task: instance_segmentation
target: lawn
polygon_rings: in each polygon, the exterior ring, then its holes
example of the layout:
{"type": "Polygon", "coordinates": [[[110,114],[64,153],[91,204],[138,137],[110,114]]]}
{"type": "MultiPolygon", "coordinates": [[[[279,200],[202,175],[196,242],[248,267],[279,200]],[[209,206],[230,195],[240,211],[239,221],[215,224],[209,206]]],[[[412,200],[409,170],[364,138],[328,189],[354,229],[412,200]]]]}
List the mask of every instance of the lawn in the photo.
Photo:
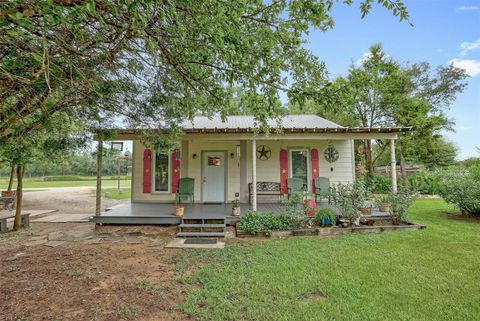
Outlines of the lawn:
{"type": "Polygon", "coordinates": [[[108,188],[103,190],[102,189],[103,196],[107,198],[120,200],[125,199],[130,199],[131,197],[131,189],[129,188],[122,188],[119,190],[116,188],[108,188]]]}
{"type": "Polygon", "coordinates": [[[480,315],[480,223],[449,218],[444,212],[454,212],[453,208],[438,199],[430,200],[418,200],[411,209],[409,219],[428,226],[426,230],[372,235],[354,235],[331,238],[301,237],[279,240],[243,242],[228,246],[224,251],[208,251],[192,250],[180,252],[184,260],[178,260],[185,268],[205,262],[193,276],[185,277],[185,282],[192,285],[182,307],[186,313],[201,320],[476,320],[480,315]]]}
{"type": "MultiPolygon", "coordinates": [[[[96,177],[80,177],[81,180],[67,180],[45,181],[43,177],[36,177],[34,178],[24,178],[24,188],[36,188],[43,189],[41,188],[64,187],[83,187],[87,186],[96,187],[96,177]]],[[[118,183],[117,180],[112,180],[111,177],[106,177],[102,179],[102,187],[116,187],[118,183]]],[[[6,189],[8,183],[8,179],[3,176],[0,180],[0,189],[6,189]]],[[[121,187],[131,187],[131,181],[129,180],[121,179],[121,187]]],[[[14,188],[16,186],[14,183],[14,188]]]]}

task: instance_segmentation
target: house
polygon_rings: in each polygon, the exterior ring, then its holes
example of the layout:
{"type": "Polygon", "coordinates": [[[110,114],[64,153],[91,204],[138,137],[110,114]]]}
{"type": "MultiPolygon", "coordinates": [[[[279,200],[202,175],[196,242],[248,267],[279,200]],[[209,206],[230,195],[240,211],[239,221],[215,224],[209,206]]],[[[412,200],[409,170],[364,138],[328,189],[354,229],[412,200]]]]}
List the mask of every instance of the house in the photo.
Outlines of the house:
{"type": "MultiPolygon", "coordinates": [[[[133,160],[131,205],[102,213],[97,205],[97,216],[92,219],[98,223],[133,223],[172,224],[179,223],[180,219],[172,215],[180,178],[189,177],[194,179],[194,204],[187,206],[185,216],[194,215],[217,215],[229,217],[231,210],[230,202],[238,198],[242,204],[242,210],[257,209],[263,204],[278,203],[279,197],[272,195],[264,195],[252,186],[262,187],[261,182],[274,182],[279,194],[288,194],[288,178],[293,177],[301,179],[306,190],[313,192],[315,177],[328,177],[331,184],[353,182],[355,178],[355,159],[354,140],[371,139],[390,140],[392,162],[395,162],[394,142],[399,133],[411,130],[411,128],[346,128],[315,115],[290,115],[282,118],[280,122],[272,120],[269,125],[272,129],[270,135],[256,132],[254,116],[230,116],[223,120],[219,117],[196,117],[191,121],[185,121],[182,125],[184,132],[178,142],[178,148],[167,152],[159,152],[142,144],[140,140],[140,130],[117,129],[115,140],[133,140],[133,160]]],[[[392,188],[396,189],[395,178],[392,188]]],[[[397,174],[393,171],[392,176],[397,174]]]]}

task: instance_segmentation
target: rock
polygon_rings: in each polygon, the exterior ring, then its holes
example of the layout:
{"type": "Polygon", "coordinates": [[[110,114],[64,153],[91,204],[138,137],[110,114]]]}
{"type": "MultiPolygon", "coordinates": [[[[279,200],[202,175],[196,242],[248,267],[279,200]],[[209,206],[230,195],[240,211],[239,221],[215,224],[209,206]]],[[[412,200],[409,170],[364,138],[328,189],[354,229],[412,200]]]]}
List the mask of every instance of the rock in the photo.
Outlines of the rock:
{"type": "Polygon", "coordinates": [[[5,261],[13,261],[20,257],[26,256],[26,253],[20,252],[21,253],[17,253],[13,256],[5,259],[5,261]]]}
{"type": "Polygon", "coordinates": [[[50,241],[44,244],[46,246],[52,247],[56,247],[65,243],[66,243],[65,241],[53,240],[55,241],[50,241]]]}

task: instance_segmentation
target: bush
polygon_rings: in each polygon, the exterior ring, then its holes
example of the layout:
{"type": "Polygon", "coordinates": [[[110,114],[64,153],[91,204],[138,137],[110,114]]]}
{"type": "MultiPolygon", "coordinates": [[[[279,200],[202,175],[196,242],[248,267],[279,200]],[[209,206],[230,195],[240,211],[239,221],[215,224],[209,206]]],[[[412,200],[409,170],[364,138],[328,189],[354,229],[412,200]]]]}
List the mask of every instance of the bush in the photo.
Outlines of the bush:
{"type": "Polygon", "coordinates": [[[271,212],[263,212],[249,211],[243,216],[242,216],[238,224],[239,228],[252,234],[260,233],[264,233],[269,237],[273,231],[283,231],[291,229],[291,225],[288,218],[283,215],[276,215],[271,212]]]}
{"type": "Polygon", "coordinates": [[[394,223],[399,223],[405,221],[407,212],[409,208],[414,200],[413,195],[403,189],[399,189],[397,193],[390,193],[389,197],[390,213],[393,219],[394,223]]]}
{"type": "Polygon", "coordinates": [[[439,183],[438,172],[430,171],[422,171],[408,177],[409,187],[411,191],[417,192],[421,194],[430,194],[428,195],[438,194],[439,190],[439,183]]]}
{"type": "Polygon", "coordinates": [[[452,168],[439,173],[439,194],[444,198],[446,202],[456,205],[460,210],[466,214],[473,215],[480,215],[480,165],[473,165],[468,169],[452,168]]]}
{"type": "Polygon", "coordinates": [[[307,217],[305,212],[304,203],[304,197],[303,193],[298,192],[290,195],[289,199],[282,199],[281,203],[283,206],[283,216],[289,220],[291,226],[297,228],[301,226],[305,223],[307,217]]]}

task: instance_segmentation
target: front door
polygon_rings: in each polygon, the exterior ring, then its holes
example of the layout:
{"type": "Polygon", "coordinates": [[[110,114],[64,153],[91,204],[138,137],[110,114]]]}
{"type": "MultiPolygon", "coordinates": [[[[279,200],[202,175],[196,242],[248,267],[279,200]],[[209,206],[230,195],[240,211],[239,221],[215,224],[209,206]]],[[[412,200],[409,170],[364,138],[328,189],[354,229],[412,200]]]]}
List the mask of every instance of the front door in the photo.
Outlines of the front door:
{"type": "Polygon", "coordinates": [[[215,202],[215,203],[219,202],[223,203],[225,200],[225,152],[203,152],[203,185],[202,192],[203,202],[215,202]]]}
{"type": "Polygon", "coordinates": [[[309,176],[310,178],[309,154],[307,149],[291,149],[290,152],[290,162],[289,166],[290,172],[290,177],[299,178],[304,182],[304,186],[310,191],[310,181],[309,176]]]}

